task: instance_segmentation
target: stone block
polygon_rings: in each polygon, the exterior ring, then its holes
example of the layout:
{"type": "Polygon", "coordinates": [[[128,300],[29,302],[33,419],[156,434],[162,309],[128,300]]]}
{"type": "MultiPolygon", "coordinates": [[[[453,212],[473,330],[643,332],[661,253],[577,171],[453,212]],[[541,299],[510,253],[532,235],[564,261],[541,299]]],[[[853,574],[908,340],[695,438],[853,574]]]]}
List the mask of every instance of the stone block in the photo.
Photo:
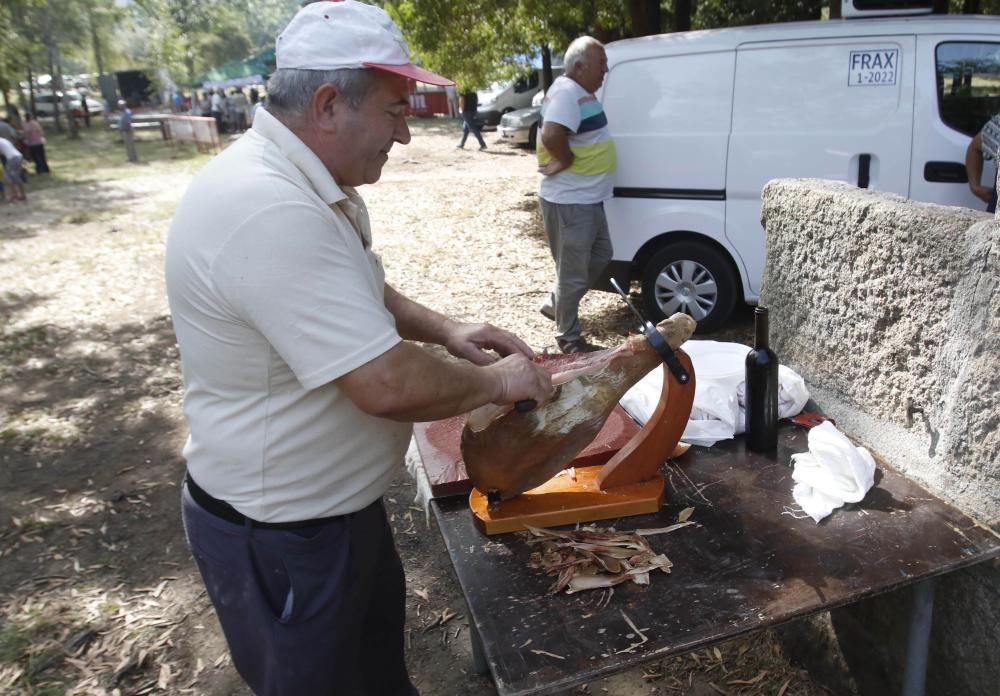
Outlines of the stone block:
{"type": "MultiPolygon", "coordinates": [[[[886,462],[995,530],[1000,526],[1000,220],[970,209],[912,202],[901,197],[823,180],[774,180],[763,189],[762,221],[766,227],[767,255],[761,302],[771,310],[771,342],[780,360],[802,374],[817,402],[843,430],[886,462]]],[[[1000,565],[994,563],[951,574],[939,582],[928,679],[928,694],[991,693],[1000,681],[1000,656],[995,649],[996,627],[1000,622],[1000,565]]],[[[870,642],[861,650],[843,650],[850,663],[853,655],[881,655],[883,665],[871,672],[901,678],[903,652],[897,638],[905,634],[909,605],[895,593],[833,612],[833,623],[844,641],[843,626],[851,625],[850,642],[870,642]]]]}

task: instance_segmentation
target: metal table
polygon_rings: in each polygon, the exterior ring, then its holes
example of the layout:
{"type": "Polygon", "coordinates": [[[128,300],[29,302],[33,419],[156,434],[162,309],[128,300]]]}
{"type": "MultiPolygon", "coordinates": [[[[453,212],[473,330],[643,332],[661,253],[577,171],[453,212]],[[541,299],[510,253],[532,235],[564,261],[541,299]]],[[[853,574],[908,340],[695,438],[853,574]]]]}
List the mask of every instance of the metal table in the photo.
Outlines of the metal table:
{"type": "MultiPolygon", "coordinates": [[[[652,573],[650,585],[618,584],[609,602],[600,589],[571,595],[545,595],[552,578],[527,566],[530,551],[523,533],[485,537],[473,527],[466,496],[434,500],[431,505],[468,605],[474,657],[479,672],[491,671],[498,692],[504,696],[556,693],[604,676],[849,603],[1000,556],[1000,537],[880,462],[872,490],[861,503],[840,508],[821,523],[793,517],[791,453],[807,450],[805,430],[786,424],[780,428],[778,452],[764,455],[747,452],[741,437],[707,449],[694,448],[677,463],[668,463],[666,499],[660,513],[595,523],[623,530],[664,527],[675,522],[679,511],[693,505],[692,526],[649,538],[653,548],[673,561],[672,574],[652,573]],[[641,642],[626,618],[648,639],[641,642]]],[[[909,693],[921,694],[933,595],[929,579],[915,593],[905,687],[909,693]]]]}

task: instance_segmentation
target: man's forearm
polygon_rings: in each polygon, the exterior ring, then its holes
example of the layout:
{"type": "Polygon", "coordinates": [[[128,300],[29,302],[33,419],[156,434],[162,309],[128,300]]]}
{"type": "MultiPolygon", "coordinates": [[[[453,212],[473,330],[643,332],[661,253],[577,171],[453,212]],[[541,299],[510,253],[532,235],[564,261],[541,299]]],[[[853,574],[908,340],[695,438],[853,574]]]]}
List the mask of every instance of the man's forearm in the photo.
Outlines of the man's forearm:
{"type": "Polygon", "coordinates": [[[385,284],[385,305],[388,310],[395,318],[397,331],[403,339],[444,345],[447,335],[447,327],[451,320],[441,314],[406,297],[387,284],[385,284]]]}
{"type": "Polygon", "coordinates": [[[369,363],[337,380],[338,384],[362,410],[372,415],[399,421],[412,422],[435,420],[466,412],[498,398],[501,388],[495,376],[490,371],[463,361],[448,361],[433,354],[424,348],[404,341],[369,363]]]}
{"type": "Polygon", "coordinates": [[[552,123],[545,123],[542,129],[542,143],[553,159],[559,162],[564,169],[570,167],[575,159],[569,144],[569,131],[564,127],[558,124],[552,123]]]}

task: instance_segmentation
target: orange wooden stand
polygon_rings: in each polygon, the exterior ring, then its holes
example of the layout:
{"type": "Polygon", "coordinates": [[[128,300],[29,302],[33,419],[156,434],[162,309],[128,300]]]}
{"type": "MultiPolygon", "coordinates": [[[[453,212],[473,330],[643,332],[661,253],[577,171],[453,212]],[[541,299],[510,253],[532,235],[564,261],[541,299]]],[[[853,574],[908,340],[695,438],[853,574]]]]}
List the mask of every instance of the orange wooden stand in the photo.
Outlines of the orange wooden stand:
{"type": "Polygon", "coordinates": [[[604,466],[579,467],[574,477],[568,469],[538,487],[491,507],[485,494],[473,489],[469,502],[475,524],[484,534],[497,534],[521,530],[529,526],[554,526],[656,512],[661,506],[664,484],[658,470],[676,448],[691,412],[695,388],[695,376],[690,357],[680,349],[676,355],[690,376],[688,383],[680,384],[664,364],[663,386],[657,407],[645,426],[604,466]]]}

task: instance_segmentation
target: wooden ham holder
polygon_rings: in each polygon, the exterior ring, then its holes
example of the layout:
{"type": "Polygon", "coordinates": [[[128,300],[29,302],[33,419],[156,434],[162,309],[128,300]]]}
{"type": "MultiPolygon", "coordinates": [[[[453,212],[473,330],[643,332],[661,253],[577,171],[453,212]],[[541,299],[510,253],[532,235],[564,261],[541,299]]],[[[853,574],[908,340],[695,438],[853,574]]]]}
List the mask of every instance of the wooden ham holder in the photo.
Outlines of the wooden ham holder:
{"type": "Polygon", "coordinates": [[[663,365],[663,385],[657,407],[643,428],[603,466],[586,466],[564,470],[542,485],[491,507],[485,494],[473,488],[469,502],[476,527],[485,534],[498,534],[522,530],[529,526],[548,527],[656,512],[662,504],[664,480],[659,474],[660,467],[675,450],[690,415],[695,391],[695,376],[690,357],[680,349],[674,353],[689,377],[683,385],[667,365],[663,365]]]}

